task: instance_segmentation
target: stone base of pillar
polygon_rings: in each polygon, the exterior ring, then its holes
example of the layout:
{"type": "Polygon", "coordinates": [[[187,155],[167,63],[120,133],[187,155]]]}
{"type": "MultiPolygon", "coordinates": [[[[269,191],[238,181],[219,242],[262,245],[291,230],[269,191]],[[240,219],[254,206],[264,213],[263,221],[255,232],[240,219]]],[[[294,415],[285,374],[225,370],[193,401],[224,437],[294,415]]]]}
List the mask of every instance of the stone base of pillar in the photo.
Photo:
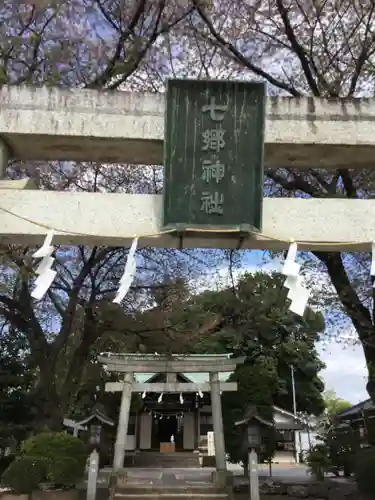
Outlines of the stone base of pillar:
{"type": "Polygon", "coordinates": [[[111,473],[109,481],[109,488],[111,489],[118,487],[120,488],[126,485],[128,481],[128,475],[127,471],[123,470],[119,470],[121,471],[111,473]]]}
{"type": "Polygon", "coordinates": [[[110,490],[115,488],[117,485],[117,473],[113,472],[111,472],[108,485],[110,490]]]}
{"type": "Polygon", "coordinates": [[[123,487],[127,484],[128,480],[128,474],[126,471],[120,470],[122,471],[117,472],[117,485],[119,488],[123,487]]]}
{"type": "Polygon", "coordinates": [[[229,487],[233,487],[234,483],[234,477],[232,472],[225,470],[217,470],[212,473],[212,481],[215,486],[220,489],[224,489],[229,487]]]}

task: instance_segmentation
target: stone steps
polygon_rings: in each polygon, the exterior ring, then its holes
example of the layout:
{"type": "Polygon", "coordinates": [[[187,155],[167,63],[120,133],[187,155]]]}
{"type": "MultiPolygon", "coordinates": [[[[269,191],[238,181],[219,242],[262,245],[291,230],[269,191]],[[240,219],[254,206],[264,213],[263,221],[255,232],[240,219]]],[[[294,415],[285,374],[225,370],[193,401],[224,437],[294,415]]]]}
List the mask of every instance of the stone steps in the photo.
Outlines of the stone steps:
{"type": "Polygon", "coordinates": [[[200,468],[198,454],[194,453],[169,453],[171,454],[155,452],[142,452],[134,458],[134,466],[138,468],[172,468],[176,469],[181,468],[185,469],[188,468],[200,468]]]}
{"type": "Polygon", "coordinates": [[[180,474],[171,471],[159,472],[155,471],[151,474],[145,476],[143,471],[141,476],[124,470],[118,475],[115,489],[113,493],[112,500],[155,500],[159,499],[166,500],[198,500],[202,499],[211,500],[227,500],[229,499],[226,487],[221,487],[215,484],[208,478],[204,481],[193,481],[193,478],[189,477],[189,472],[182,477],[180,474]]]}
{"type": "Polygon", "coordinates": [[[196,494],[211,494],[226,493],[221,491],[213,485],[207,485],[203,486],[194,485],[188,486],[184,485],[178,486],[170,486],[162,485],[164,486],[154,485],[138,485],[135,483],[133,484],[128,484],[121,487],[117,487],[115,494],[123,497],[129,494],[151,494],[155,492],[159,494],[165,494],[169,493],[178,494],[183,494],[188,492],[192,492],[196,494]]]}
{"type": "Polygon", "coordinates": [[[156,500],[160,499],[165,500],[204,500],[202,499],[211,500],[228,500],[228,495],[224,493],[199,493],[191,492],[177,493],[173,492],[163,493],[154,492],[150,493],[137,493],[120,495],[116,494],[113,499],[122,500],[156,500]]]}
{"type": "Polygon", "coordinates": [[[213,487],[134,487],[129,486],[116,490],[114,497],[114,500],[130,500],[145,499],[182,500],[197,500],[201,499],[214,500],[228,500],[228,494],[217,490],[213,487]]]}

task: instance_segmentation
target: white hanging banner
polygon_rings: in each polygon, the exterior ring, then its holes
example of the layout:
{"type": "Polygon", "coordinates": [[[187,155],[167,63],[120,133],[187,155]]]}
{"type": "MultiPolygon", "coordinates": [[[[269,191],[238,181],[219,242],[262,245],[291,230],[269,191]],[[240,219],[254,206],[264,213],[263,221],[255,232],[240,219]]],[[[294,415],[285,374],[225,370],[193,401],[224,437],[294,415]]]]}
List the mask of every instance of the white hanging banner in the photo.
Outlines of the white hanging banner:
{"type": "Polygon", "coordinates": [[[287,277],[284,283],[284,287],[288,289],[287,297],[291,302],[289,310],[300,316],[303,316],[307,305],[310,294],[309,290],[303,286],[302,277],[298,275],[302,266],[296,262],[297,252],[297,243],[294,242],[290,244],[287,255],[282,268],[281,273],[287,277]]]}
{"type": "Polygon", "coordinates": [[[124,286],[128,281],[129,277],[133,278],[135,274],[136,270],[136,259],[134,258],[126,267],[124,271],[124,273],[119,281],[120,285],[124,286]]]}
{"type": "Polygon", "coordinates": [[[281,273],[286,276],[297,276],[300,270],[301,266],[301,265],[291,260],[286,260],[283,266],[281,273]]]}
{"type": "Polygon", "coordinates": [[[49,255],[48,255],[43,258],[38,267],[36,270],[36,274],[40,275],[44,273],[46,271],[51,268],[55,260],[54,258],[49,255]]]}
{"type": "Polygon", "coordinates": [[[36,273],[38,277],[35,282],[35,287],[31,294],[34,299],[39,300],[43,298],[45,294],[48,290],[56,276],[57,273],[51,269],[52,266],[55,260],[56,259],[51,256],[54,251],[54,246],[52,246],[52,240],[54,235],[53,231],[49,231],[47,235],[41,248],[40,248],[33,254],[32,258],[40,258],[42,259],[37,268],[36,273]]]}
{"type": "Polygon", "coordinates": [[[123,277],[121,282],[120,283],[120,287],[114,299],[113,298],[113,303],[115,303],[119,304],[123,301],[129,290],[133,281],[135,273],[134,272],[130,274],[123,277]]]}
{"type": "Polygon", "coordinates": [[[303,316],[309,299],[310,293],[305,287],[301,286],[302,287],[298,287],[298,292],[299,293],[294,296],[290,306],[289,310],[300,316],[303,316]]]}
{"type": "Polygon", "coordinates": [[[31,256],[34,258],[42,258],[51,255],[53,252],[54,248],[51,244],[54,235],[53,231],[48,231],[47,235],[41,248],[40,248],[31,256]]]}
{"type": "Polygon", "coordinates": [[[47,292],[56,276],[57,273],[51,269],[48,269],[36,279],[35,283],[35,287],[31,294],[34,299],[38,300],[42,299],[46,292],[47,292]]]}
{"type": "Polygon", "coordinates": [[[297,296],[298,295],[300,290],[303,286],[302,282],[302,278],[299,276],[297,276],[293,285],[289,287],[289,290],[287,296],[288,299],[293,300],[295,296],[297,296]]]}
{"type": "Polygon", "coordinates": [[[125,267],[123,275],[120,280],[120,285],[117,293],[115,298],[113,299],[113,303],[120,304],[123,300],[127,294],[130,288],[135,276],[136,270],[136,259],[135,255],[137,247],[138,241],[138,237],[135,237],[129,250],[125,267]]]}
{"type": "Polygon", "coordinates": [[[290,289],[295,288],[298,284],[300,280],[300,277],[298,276],[290,276],[292,275],[288,276],[287,277],[283,285],[285,288],[290,289]]]}
{"type": "Polygon", "coordinates": [[[372,243],[372,257],[371,264],[370,275],[375,277],[375,241],[373,242],[372,243]]]}
{"type": "Polygon", "coordinates": [[[297,243],[294,242],[290,244],[287,255],[286,260],[288,260],[295,261],[297,254],[297,243]]]}

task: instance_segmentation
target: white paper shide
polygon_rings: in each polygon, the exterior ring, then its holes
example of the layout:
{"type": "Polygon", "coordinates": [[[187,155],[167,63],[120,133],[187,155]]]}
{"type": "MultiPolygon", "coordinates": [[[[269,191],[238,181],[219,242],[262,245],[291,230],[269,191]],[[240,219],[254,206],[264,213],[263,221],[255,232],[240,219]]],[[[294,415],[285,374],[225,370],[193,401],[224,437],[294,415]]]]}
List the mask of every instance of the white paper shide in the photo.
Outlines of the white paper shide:
{"type": "Polygon", "coordinates": [[[289,310],[300,316],[303,316],[309,299],[310,293],[308,289],[303,286],[302,279],[299,275],[301,265],[295,261],[297,254],[297,243],[291,243],[281,272],[286,278],[284,285],[288,290],[287,298],[291,300],[289,310]]]}
{"type": "Polygon", "coordinates": [[[37,268],[36,273],[38,276],[35,282],[35,286],[31,294],[32,297],[37,300],[41,300],[44,296],[50,287],[57,274],[52,268],[55,258],[51,257],[54,251],[54,245],[52,247],[53,231],[49,231],[41,248],[40,248],[31,256],[36,259],[42,259],[37,268]]]}
{"type": "MultiPolygon", "coordinates": [[[[372,255],[371,264],[370,275],[375,278],[375,241],[373,241],[372,244],[372,255]]],[[[375,288],[375,279],[373,282],[373,288],[375,288]]]]}
{"type": "Polygon", "coordinates": [[[119,304],[123,301],[129,290],[134,279],[136,271],[136,252],[139,238],[135,237],[132,242],[128,255],[123,275],[120,281],[120,285],[117,293],[115,299],[114,297],[113,303],[119,304]]]}

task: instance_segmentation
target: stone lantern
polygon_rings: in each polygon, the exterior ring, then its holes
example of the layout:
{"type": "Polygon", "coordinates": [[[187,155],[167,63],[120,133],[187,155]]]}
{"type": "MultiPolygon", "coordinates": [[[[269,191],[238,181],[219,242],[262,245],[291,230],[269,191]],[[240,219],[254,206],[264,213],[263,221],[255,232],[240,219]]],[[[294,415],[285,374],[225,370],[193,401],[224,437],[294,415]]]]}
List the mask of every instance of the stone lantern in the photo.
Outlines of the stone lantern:
{"type": "Polygon", "coordinates": [[[235,423],[236,426],[240,426],[246,429],[248,453],[249,481],[249,488],[250,500],[259,500],[258,458],[258,454],[262,446],[262,439],[263,429],[274,428],[274,423],[266,420],[259,416],[254,408],[250,408],[246,413],[244,419],[235,423]]]}

